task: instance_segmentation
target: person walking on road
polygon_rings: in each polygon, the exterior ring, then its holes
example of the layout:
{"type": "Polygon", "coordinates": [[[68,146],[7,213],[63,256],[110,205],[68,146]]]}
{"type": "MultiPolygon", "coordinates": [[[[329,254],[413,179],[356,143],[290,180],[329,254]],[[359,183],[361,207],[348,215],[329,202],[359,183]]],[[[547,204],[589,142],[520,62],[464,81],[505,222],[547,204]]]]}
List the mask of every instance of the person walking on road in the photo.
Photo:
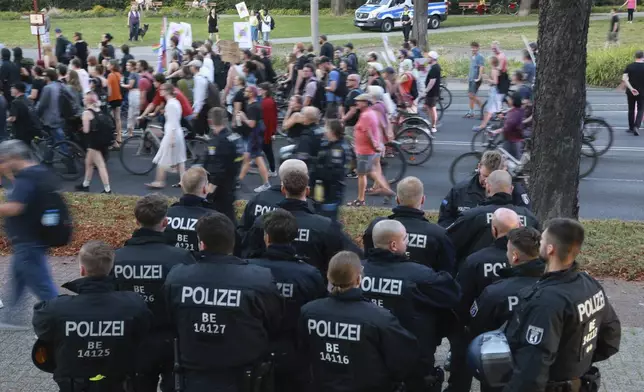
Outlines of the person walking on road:
{"type": "Polygon", "coordinates": [[[633,133],[635,136],[639,136],[639,131],[644,113],[644,86],[644,51],[638,50],[635,54],[635,61],[627,66],[623,75],[623,80],[627,89],[626,92],[628,104],[628,115],[629,129],[627,132],[633,133]]]}
{"type": "Polygon", "coordinates": [[[480,47],[479,42],[472,42],[471,47],[472,53],[470,67],[468,78],[468,88],[469,110],[464,117],[467,118],[473,118],[474,116],[475,104],[480,108],[482,106],[480,99],[476,96],[482,82],[482,77],[484,73],[485,58],[479,53],[480,47]]]}
{"type": "Polygon", "coordinates": [[[637,0],[626,0],[625,2],[620,8],[627,6],[628,18],[628,23],[631,24],[633,23],[634,13],[636,6],[637,0]]]}

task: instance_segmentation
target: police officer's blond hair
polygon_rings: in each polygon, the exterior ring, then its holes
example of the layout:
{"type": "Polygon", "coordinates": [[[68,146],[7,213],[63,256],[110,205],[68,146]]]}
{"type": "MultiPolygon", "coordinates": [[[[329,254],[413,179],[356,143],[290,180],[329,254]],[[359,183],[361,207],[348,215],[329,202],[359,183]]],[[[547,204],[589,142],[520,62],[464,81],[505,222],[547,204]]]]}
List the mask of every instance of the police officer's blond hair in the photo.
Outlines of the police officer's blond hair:
{"type": "Polygon", "coordinates": [[[342,251],[333,256],[330,261],[327,272],[327,277],[329,284],[329,290],[332,294],[336,294],[344,292],[356,287],[357,280],[362,271],[362,265],[360,259],[357,254],[349,251],[342,251]]]}
{"type": "Polygon", "coordinates": [[[480,161],[481,166],[483,166],[492,172],[493,171],[501,169],[504,162],[503,155],[498,151],[495,150],[485,151],[480,161]]]}
{"type": "Polygon", "coordinates": [[[104,277],[108,276],[113,267],[114,261],[114,249],[109,245],[102,241],[97,240],[93,240],[84,244],[80,249],[78,257],[79,262],[84,268],[88,276],[95,277],[104,277]]]}
{"type": "Polygon", "coordinates": [[[397,186],[397,197],[400,205],[415,208],[421,201],[424,194],[424,187],[422,182],[416,177],[408,176],[399,182],[397,186]]]}
{"type": "Polygon", "coordinates": [[[374,226],[372,234],[372,238],[375,248],[381,249],[388,250],[391,242],[396,236],[400,236],[402,234],[406,234],[406,230],[404,226],[398,221],[389,219],[385,219],[380,221],[374,226]]]}
{"type": "Polygon", "coordinates": [[[503,170],[496,170],[490,174],[487,178],[486,182],[489,187],[491,196],[500,192],[511,194],[512,192],[512,177],[507,171],[503,170]]]}
{"type": "Polygon", "coordinates": [[[208,174],[206,170],[202,167],[192,167],[186,171],[181,178],[181,186],[183,190],[184,194],[199,194],[202,188],[207,185],[208,179],[208,174]]]}

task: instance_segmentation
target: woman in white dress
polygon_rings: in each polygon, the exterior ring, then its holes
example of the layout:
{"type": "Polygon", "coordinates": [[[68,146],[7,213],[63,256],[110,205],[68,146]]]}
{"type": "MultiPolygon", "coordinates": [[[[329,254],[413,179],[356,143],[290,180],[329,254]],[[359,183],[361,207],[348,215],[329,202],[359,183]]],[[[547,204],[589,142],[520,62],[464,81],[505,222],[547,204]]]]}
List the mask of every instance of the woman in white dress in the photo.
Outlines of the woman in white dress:
{"type": "Polygon", "coordinates": [[[162,189],[165,185],[166,172],[171,168],[176,167],[181,178],[185,170],[186,154],[186,149],[183,131],[180,123],[181,119],[182,111],[181,105],[175,97],[175,89],[171,84],[167,83],[161,86],[160,95],[166,101],[165,108],[165,116],[164,135],[157,153],[152,161],[157,165],[157,169],[155,181],[146,185],[151,188],[156,189],[162,189]]]}

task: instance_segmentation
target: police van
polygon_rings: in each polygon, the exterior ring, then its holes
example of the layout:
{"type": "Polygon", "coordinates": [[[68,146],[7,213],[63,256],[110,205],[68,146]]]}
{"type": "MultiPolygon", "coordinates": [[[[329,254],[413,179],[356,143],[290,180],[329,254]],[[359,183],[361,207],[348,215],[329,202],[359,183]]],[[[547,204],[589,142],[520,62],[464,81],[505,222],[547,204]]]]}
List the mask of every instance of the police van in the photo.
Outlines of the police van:
{"type": "MultiPolygon", "coordinates": [[[[378,29],[384,32],[389,32],[395,28],[402,28],[402,23],[401,18],[405,6],[408,6],[413,15],[413,0],[367,0],[366,3],[356,10],[354,18],[354,25],[364,30],[371,29],[378,29]]],[[[440,24],[447,19],[448,9],[448,2],[443,0],[429,0],[428,7],[428,28],[433,29],[439,28],[440,24]]]]}

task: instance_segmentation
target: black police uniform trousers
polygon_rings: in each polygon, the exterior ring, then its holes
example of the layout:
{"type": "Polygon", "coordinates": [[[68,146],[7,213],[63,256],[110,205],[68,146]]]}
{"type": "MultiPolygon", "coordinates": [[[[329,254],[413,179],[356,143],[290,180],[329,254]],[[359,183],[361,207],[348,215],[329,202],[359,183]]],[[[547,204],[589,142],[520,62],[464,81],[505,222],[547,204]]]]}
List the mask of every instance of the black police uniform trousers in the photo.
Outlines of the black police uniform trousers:
{"type": "Polygon", "coordinates": [[[237,226],[236,216],[234,207],[235,195],[234,189],[225,189],[218,186],[214,193],[209,196],[209,200],[212,204],[215,210],[227,216],[232,221],[235,226],[237,226]]]}
{"type": "Polygon", "coordinates": [[[411,24],[403,24],[402,31],[403,29],[404,42],[408,42],[409,40],[409,36],[412,29],[412,28],[411,24]]]}
{"type": "Polygon", "coordinates": [[[193,371],[187,371],[182,374],[182,383],[183,387],[182,392],[247,392],[242,390],[240,381],[239,372],[232,370],[230,372],[218,373],[210,371],[199,372],[193,371]]]}
{"type": "Polygon", "coordinates": [[[174,356],[173,347],[173,338],[172,334],[168,332],[159,331],[152,333],[141,343],[136,376],[132,379],[133,388],[130,392],[157,392],[159,384],[159,377],[161,377],[161,383],[160,387],[162,392],[174,392],[173,365],[174,356]]]}
{"type": "Polygon", "coordinates": [[[450,344],[451,359],[450,362],[450,376],[448,382],[448,386],[445,392],[470,392],[473,375],[466,363],[467,351],[470,340],[462,325],[457,325],[452,333],[448,337],[450,344]]]}

